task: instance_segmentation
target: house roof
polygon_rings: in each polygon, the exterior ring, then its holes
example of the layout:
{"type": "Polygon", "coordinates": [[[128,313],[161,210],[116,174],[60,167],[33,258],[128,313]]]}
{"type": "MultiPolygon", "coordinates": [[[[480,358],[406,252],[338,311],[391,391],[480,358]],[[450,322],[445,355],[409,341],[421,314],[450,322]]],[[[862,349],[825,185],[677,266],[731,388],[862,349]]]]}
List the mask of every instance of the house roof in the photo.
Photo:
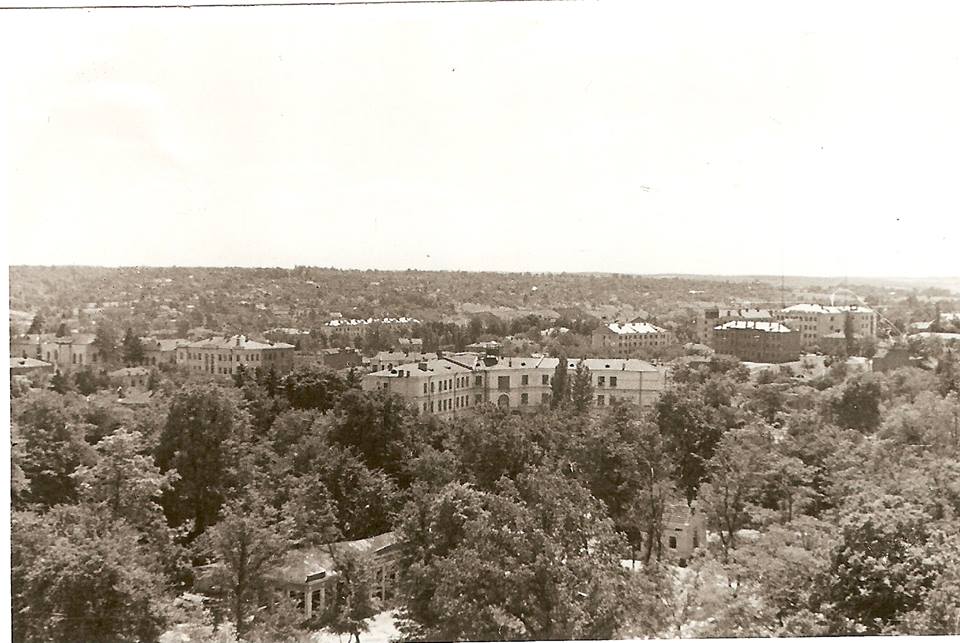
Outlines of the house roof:
{"type": "Polygon", "coordinates": [[[32,358],[20,358],[10,357],[10,368],[32,368],[51,367],[54,366],[50,363],[32,358]]]}
{"type": "Polygon", "coordinates": [[[322,546],[290,551],[285,555],[282,563],[268,572],[267,577],[273,580],[299,584],[308,582],[311,577],[318,578],[336,573],[335,563],[331,551],[338,553],[347,550],[375,555],[396,544],[398,540],[394,532],[389,532],[366,539],[340,542],[322,546]]]}
{"type": "Polygon", "coordinates": [[[604,327],[614,333],[620,335],[645,334],[654,334],[667,332],[666,330],[646,322],[634,322],[621,324],[618,322],[613,322],[604,327]]]}
{"type": "Polygon", "coordinates": [[[383,370],[368,374],[367,377],[380,377],[384,378],[400,376],[400,373],[409,373],[409,377],[426,377],[441,374],[471,373],[472,369],[463,366],[445,359],[433,359],[422,362],[417,362],[398,365],[389,370],[383,370]],[[426,364],[426,370],[420,369],[420,364],[426,364]]]}
{"type": "Polygon", "coordinates": [[[218,336],[188,343],[186,346],[190,348],[238,349],[243,350],[294,348],[293,345],[281,342],[267,343],[252,340],[243,335],[235,335],[230,337],[218,336]]]}
{"type": "Polygon", "coordinates": [[[788,313],[792,312],[799,313],[826,314],[841,314],[846,312],[863,313],[871,313],[875,311],[865,306],[850,305],[844,306],[828,306],[820,304],[806,303],[800,303],[784,308],[783,312],[788,313]]]}
{"type": "Polygon", "coordinates": [[[713,330],[750,330],[774,333],[786,333],[795,332],[786,326],[778,322],[774,322],[750,320],[733,320],[717,326],[713,330]]]}

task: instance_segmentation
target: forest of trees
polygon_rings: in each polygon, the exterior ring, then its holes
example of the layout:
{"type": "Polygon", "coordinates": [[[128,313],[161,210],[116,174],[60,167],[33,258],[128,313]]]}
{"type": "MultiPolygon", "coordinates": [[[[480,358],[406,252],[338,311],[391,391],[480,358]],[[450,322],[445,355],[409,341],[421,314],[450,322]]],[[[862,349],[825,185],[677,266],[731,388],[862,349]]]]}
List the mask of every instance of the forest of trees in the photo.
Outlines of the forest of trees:
{"type": "Polygon", "coordinates": [[[242,376],[230,385],[160,382],[149,406],[132,411],[110,398],[34,389],[12,398],[12,619],[15,641],[152,640],[174,625],[191,628],[193,640],[293,640],[322,625],[358,638],[378,605],[369,602],[363,560],[342,559],[344,591],[356,598],[306,623],[292,610],[258,611],[256,602],[267,572],[288,550],[396,531],[403,546],[398,614],[402,634],[416,639],[501,639],[958,633],[960,598],[960,371],[951,352],[936,373],[907,367],[886,375],[831,373],[812,381],[767,377],[757,384],[736,360],[719,358],[675,370],[671,388],[648,410],[627,404],[600,410],[590,405],[589,374],[575,373],[555,385],[555,408],[518,416],[490,407],[451,422],[418,415],[395,396],[365,392],[336,372],[302,368],[278,380],[242,376]],[[710,540],[682,569],[661,549],[659,536],[668,506],[691,503],[707,518],[710,540]],[[202,606],[179,598],[194,590],[198,568],[216,562],[220,592],[202,606]]]}

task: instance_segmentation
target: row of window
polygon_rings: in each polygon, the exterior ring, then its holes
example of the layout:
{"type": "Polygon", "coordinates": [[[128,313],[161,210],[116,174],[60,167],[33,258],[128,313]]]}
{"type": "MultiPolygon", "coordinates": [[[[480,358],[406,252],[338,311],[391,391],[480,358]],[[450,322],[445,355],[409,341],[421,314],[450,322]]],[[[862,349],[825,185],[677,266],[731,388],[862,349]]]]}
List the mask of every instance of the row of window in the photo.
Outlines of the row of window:
{"type": "MultiPolygon", "coordinates": [[[[448,411],[457,408],[465,408],[470,406],[470,399],[468,395],[464,395],[453,398],[440,400],[436,402],[423,403],[422,408],[424,413],[428,412],[428,408],[430,413],[448,411]]],[[[482,396],[478,394],[474,396],[474,405],[480,404],[482,400],[482,396]]]]}

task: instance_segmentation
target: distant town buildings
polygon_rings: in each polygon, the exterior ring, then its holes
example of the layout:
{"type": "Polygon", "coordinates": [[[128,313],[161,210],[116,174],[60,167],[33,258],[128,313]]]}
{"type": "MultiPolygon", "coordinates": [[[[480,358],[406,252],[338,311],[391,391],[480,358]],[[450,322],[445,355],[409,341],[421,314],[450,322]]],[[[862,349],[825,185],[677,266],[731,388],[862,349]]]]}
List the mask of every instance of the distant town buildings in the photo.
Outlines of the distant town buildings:
{"type": "MultiPolygon", "coordinates": [[[[485,403],[491,403],[503,408],[532,409],[550,404],[552,381],[560,359],[555,357],[541,357],[484,358],[466,353],[400,365],[368,374],[362,380],[363,390],[383,390],[397,394],[423,413],[449,417],[485,403]]],[[[654,403],[666,387],[664,371],[642,360],[617,358],[589,358],[582,360],[590,370],[594,392],[594,405],[601,406],[629,403],[646,406],[654,403]]],[[[572,375],[581,359],[568,359],[565,366],[572,375]]]]}
{"type": "Polygon", "coordinates": [[[265,371],[273,370],[278,374],[288,373],[293,367],[294,346],[284,343],[265,343],[252,340],[243,335],[237,335],[230,337],[214,337],[189,343],[177,349],[177,364],[186,366],[191,373],[204,373],[214,375],[234,375],[241,365],[252,373],[257,367],[265,371]]]}
{"type": "Polygon", "coordinates": [[[632,322],[626,323],[614,322],[602,326],[592,333],[592,348],[596,350],[611,351],[619,355],[626,355],[641,349],[658,349],[677,343],[676,338],[672,332],[646,322],[632,322]]]}
{"type": "Polygon", "coordinates": [[[420,323],[418,319],[403,317],[397,318],[342,319],[333,319],[327,322],[323,327],[324,332],[332,335],[341,334],[353,337],[363,334],[367,329],[382,326],[399,329],[408,328],[420,323]]]}

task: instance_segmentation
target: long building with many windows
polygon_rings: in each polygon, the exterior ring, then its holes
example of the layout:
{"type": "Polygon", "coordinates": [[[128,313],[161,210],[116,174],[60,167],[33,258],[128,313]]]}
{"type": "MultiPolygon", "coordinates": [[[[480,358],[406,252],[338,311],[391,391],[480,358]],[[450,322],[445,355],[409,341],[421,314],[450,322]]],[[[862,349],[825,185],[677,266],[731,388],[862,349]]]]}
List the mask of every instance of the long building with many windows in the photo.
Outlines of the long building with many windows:
{"type": "MultiPolygon", "coordinates": [[[[383,390],[397,394],[423,413],[449,417],[483,404],[494,404],[502,408],[531,409],[550,404],[553,378],[560,358],[539,356],[502,358],[493,363],[477,359],[469,360],[462,356],[452,356],[406,364],[368,374],[361,383],[364,390],[383,390]]],[[[655,403],[665,388],[665,371],[641,360],[620,358],[600,359],[587,358],[583,361],[590,371],[594,392],[594,402],[597,407],[627,403],[646,406],[655,403]]],[[[571,376],[581,359],[567,359],[566,367],[571,376]]]]}
{"type": "Polygon", "coordinates": [[[278,374],[288,373],[293,367],[294,346],[286,343],[265,343],[252,340],[241,334],[230,337],[213,337],[181,346],[177,348],[177,364],[186,366],[190,372],[226,376],[235,374],[241,365],[245,370],[252,372],[259,368],[264,371],[274,370],[278,374]]]}

